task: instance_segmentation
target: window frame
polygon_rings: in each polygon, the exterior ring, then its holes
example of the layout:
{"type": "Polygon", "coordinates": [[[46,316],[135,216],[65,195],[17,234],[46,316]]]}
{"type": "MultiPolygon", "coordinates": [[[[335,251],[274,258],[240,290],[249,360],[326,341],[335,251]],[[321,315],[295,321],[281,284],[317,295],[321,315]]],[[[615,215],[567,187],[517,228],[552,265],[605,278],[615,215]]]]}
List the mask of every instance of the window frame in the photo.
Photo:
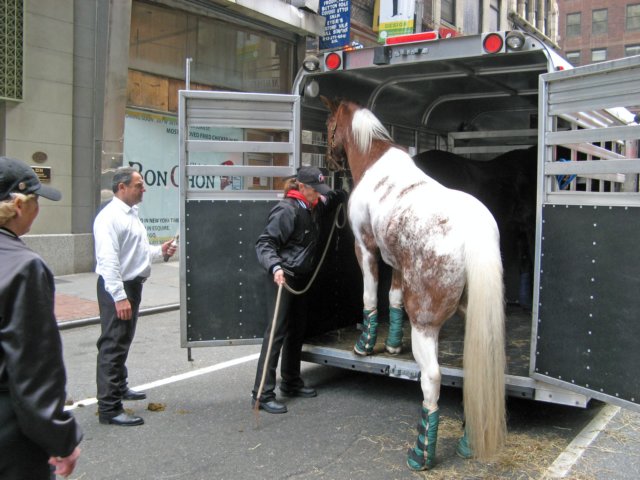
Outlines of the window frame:
{"type": "Polygon", "coordinates": [[[573,38],[581,36],[582,22],[582,18],[581,12],[574,12],[566,14],[566,18],[565,33],[567,38],[573,38]],[[579,22],[570,22],[570,18],[577,18],[579,22]],[[577,34],[575,30],[577,26],[577,34]]]}
{"type": "Polygon", "coordinates": [[[608,33],[608,8],[603,8],[601,9],[596,9],[592,10],[592,24],[591,33],[594,35],[604,35],[608,33]],[[596,22],[595,19],[597,13],[601,13],[604,12],[605,18],[602,20],[596,22]],[[600,29],[596,32],[596,26],[600,29]],[[604,29],[602,29],[602,25],[604,25],[604,29]]]}
{"type": "Polygon", "coordinates": [[[591,62],[593,63],[597,63],[602,62],[607,60],[607,48],[593,48],[595,49],[591,49],[591,62]],[[596,59],[595,60],[594,55],[601,52],[605,53],[604,54],[604,57],[601,59],[596,59]]]}
{"type": "Polygon", "coordinates": [[[455,25],[456,13],[456,0],[443,0],[441,3],[441,20],[442,20],[452,25],[455,25]],[[450,5],[451,14],[451,18],[445,16],[445,8],[443,8],[445,4],[450,5]]]}
{"type": "Polygon", "coordinates": [[[566,56],[567,60],[568,61],[574,66],[579,66],[582,58],[581,51],[577,50],[575,51],[570,51],[566,52],[566,56]],[[577,57],[577,62],[572,61],[571,57],[577,57]]]}
{"type": "Polygon", "coordinates": [[[640,55],[640,43],[636,44],[632,44],[626,45],[624,47],[625,56],[629,56],[640,55]],[[634,49],[636,53],[629,53],[629,49],[634,49]]]}
{"type": "Polygon", "coordinates": [[[625,14],[625,31],[640,31],[640,2],[635,4],[630,4],[626,5],[625,14]],[[634,15],[632,16],[629,15],[631,9],[636,10],[634,15]],[[630,28],[630,19],[633,19],[634,27],[630,28]]]}

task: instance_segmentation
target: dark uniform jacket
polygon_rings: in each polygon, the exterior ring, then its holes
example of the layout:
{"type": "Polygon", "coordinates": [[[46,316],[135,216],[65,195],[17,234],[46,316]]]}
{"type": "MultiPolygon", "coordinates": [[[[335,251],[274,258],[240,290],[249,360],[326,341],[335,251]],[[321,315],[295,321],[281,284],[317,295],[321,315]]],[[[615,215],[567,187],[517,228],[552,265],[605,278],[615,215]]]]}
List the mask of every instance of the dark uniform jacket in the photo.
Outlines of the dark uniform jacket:
{"type": "Polygon", "coordinates": [[[286,274],[295,277],[303,277],[311,274],[315,265],[315,257],[320,233],[318,222],[313,220],[315,215],[321,216],[333,209],[344,199],[344,193],[340,191],[331,191],[326,196],[326,203],[319,201],[312,211],[304,206],[302,202],[294,198],[286,197],[277,204],[270,212],[265,229],[256,242],[256,250],[259,262],[271,275],[275,267],[279,266],[283,268],[286,274]]]}
{"type": "Polygon", "coordinates": [[[1,455],[10,461],[11,452],[4,449],[16,442],[13,436],[22,434],[34,443],[34,448],[41,448],[47,456],[67,457],[81,441],[82,433],[73,416],[64,411],[66,380],[61,341],[54,313],[54,280],[51,272],[40,257],[32,251],[17,237],[2,229],[0,233],[0,394],[2,398],[0,416],[4,420],[0,424],[1,455]]]}

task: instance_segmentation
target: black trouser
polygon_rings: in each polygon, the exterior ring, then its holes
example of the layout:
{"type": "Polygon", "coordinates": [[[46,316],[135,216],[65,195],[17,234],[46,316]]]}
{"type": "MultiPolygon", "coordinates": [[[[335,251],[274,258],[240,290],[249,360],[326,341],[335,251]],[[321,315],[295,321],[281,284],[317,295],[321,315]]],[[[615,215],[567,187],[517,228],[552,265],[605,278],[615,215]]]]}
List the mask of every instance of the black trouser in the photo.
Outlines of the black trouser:
{"type": "MultiPolygon", "coordinates": [[[[267,324],[264,334],[261,352],[258,363],[254,387],[252,392],[254,399],[260,387],[265,361],[268,365],[267,372],[260,401],[265,402],[275,398],[276,372],[279,356],[282,349],[281,373],[282,381],[285,385],[294,388],[304,386],[300,373],[301,351],[305,333],[308,310],[306,294],[300,295],[293,295],[283,287],[278,315],[276,322],[272,348],[268,359],[266,358],[276,302],[278,286],[274,283],[272,275],[266,275],[267,301],[267,324]]],[[[287,284],[294,289],[299,290],[305,287],[308,279],[293,280],[287,276],[287,284]]]]}
{"type": "Polygon", "coordinates": [[[0,392],[0,479],[5,480],[51,480],[56,478],[52,473],[52,468],[48,463],[49,456],[42,448],[24,435],[21,430],[14,412],[10,392],[0,392]]]}
{"type": "Polygon", "coordinates": [[[126,391],[128,373],[125,365],[131,344],[134,337],[141,298],[142,282],[138,280],[124,281],[124,288],[132,309],[132,318],[128,320],[118,320],[114,300],[104,287],[104,280],[100,275],[97,285],[97,294],[101,323],[101,334],[97,343],[98,350],[96,375],[97,387],[98,410],[100,414],[114,415],[123,411],[122,400],[122,394],[126,391]]]}

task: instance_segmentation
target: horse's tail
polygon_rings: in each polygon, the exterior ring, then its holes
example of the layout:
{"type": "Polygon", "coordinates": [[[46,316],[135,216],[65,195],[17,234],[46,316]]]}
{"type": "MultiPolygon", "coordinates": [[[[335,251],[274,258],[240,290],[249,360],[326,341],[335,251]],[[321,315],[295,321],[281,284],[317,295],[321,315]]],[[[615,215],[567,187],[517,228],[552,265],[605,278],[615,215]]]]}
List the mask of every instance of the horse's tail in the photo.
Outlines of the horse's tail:
{"type": "Polygon", "coordinates": [[[490,235],[474,235],[465,243],[465,257],[467,273],[467,300],[463,363],[464,373],[463,393],[466,430],[475,458],[487,459],[496,453],[503,445],[506,435],[505,392],[505,368],[504,297],[503,274],[498,235],[490,235]]]}

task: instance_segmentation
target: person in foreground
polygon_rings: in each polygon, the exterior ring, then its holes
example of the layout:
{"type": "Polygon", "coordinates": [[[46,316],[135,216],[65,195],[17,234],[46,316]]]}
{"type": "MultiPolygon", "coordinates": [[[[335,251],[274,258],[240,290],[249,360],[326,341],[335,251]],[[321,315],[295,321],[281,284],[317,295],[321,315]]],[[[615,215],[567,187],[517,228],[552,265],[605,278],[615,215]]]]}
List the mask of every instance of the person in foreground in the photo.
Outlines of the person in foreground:
{"type": "Polygon", "coordinates": [[[335,209],[346,197],[344,192],[330,189],[325,183],[321,171],[314,167],[301,167],[295,179],[290,179],[285,186],[283,199],[270,211],[265,229],[256,242],[256,250],[259,262],[267,272],[265,279],[267,291],[266,327],[252,394],[252,404],[254,408],[262,379],[265,362],[267,363],[267,373],[260,399],[259,408],[269,413],[287,413],[287,407],[276,400],[275,390],[278,359],[282,350],[280,390],[283,396],[314,397],[318,394],[315,389],[305,386],[300,374],[301,351],[304,337],[308,311],[306,294],[294,295],[283,288],[271,352],[267,359],[267,353],[276,301],[278,286],[285,283],[295,290],[302,290],[307,284],[316,266],[319,234],[319,218],[335,209]]]}
{"type": "Polygon", "coordinates": [[[123,426],[143,425],[144,421],[141,417],[124,412],[122,400],[144,400],[147,394],[130,389],[127,382],[128,372],[125,364],[135,332],[143,285],[150,274],[152,260],[171,257],[177,249],[171,240],[157,246],[150,246],[145,228],[139,218],[137,205],[142,201],[145,190],[143,179],[136,169],[121,166],[115,173],[112,181],[113,199],[101,209],[94,222],[94,230],[97,282],[97,294],[101,323],[101,334],[97,343],[97,391],[99,423],[123,426]]]}
{"type": "Polygon", "coordinates": [[[27,233],[39,212],[38,196],[56,201],[61,198],[60,192],[42,184],[29,166],[15,159],[0,156],[0,477],[4,480],[28,480],[54,479],[56,474],[66,476],[72,473],[80,453],[78,446],[82,438],[81,430],[71,413],[63,411],[66,398],[66,375],[62,353],[62,345],[54,312],[54,279],[52,273],[42,259],[25,245],[19,237],[27,233]]]}

